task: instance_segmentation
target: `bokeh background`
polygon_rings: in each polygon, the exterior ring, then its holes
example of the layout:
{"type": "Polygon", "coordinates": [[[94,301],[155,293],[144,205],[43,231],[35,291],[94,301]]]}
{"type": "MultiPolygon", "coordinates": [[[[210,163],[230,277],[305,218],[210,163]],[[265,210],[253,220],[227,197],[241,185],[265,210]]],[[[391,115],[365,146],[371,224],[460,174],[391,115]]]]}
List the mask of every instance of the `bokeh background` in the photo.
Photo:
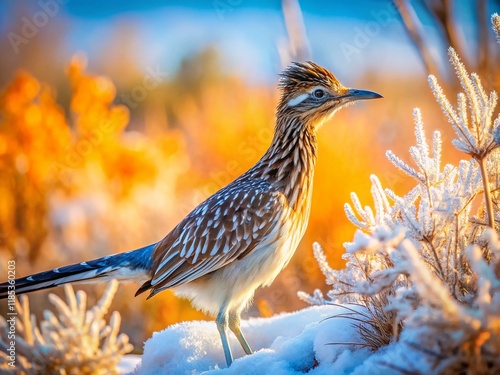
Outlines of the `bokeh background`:
{"type": "MultiPolygon", "coordinates": [[[[324,246],[334,267],[342,267],[343,242],[353,238],[354,229],[346,219],[342,207],[354,190],[364,202],[370,203],[370,174],[377,174],[385,187],[401,193],[413,185],[385,160],[385,150],[393,150],[404,159],[413,137],[412,108],[421,107],[429,136],[434,128],[443,131],[443,144],[449,145],[453,137],[425,82],[429,73],[437,75],[447,92],[458,89],[447,67],[446,46],[454,45],[471,71],[492,72],[482,77],[488,90],[500,87],[497,50],[489,24],[489,14],[500,10],[499,0],[425,1],[354,0],[348,1],[243,0],[169,1],[70,0],[2,1],[0,10],[0,275],[6,275],[7,260],[16,259],[18,276],[131,249],[161,240],[192,208],[252,166],[269,145],[274,124],[274,110],[278,100],[277,75],[290,61],[310,59],[333,71],[344,85],[377,91],[386,99],[367,102],[340,112],[321,129],[311,218],[308,230],[294,258],[271,287],[257,291],[254,304],[246,316],[266,316],[305,307],[296,296],[298,290],[328,289],[310,250],[315,240],[324,246]]],[[[207,318],[167,291],[150,300],[133,297],[137,285],[122,286],[112,306],[123,314],[123,329],[140,352],[143,341],[155,331],[182,320],[207,318]]],[[[48,304],[46,291],[31,295],[32,311],[39,317],[48,304]]],[[[85,287],[91,304],[97,299],[103,287],[85,287]]],[[[451,161],[458,156],[448,147],[443,159],[451,161]]]]}

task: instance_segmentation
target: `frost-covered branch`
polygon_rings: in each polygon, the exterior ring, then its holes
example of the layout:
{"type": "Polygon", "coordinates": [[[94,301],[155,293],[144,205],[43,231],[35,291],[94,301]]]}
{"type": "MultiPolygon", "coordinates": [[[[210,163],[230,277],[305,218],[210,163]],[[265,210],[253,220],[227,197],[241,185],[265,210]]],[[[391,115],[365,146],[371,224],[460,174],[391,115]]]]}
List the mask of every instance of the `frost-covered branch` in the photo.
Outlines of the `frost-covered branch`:
{"type": "Polygon", "coordinates": [[[96,305],[87,310],[87,297],[84,291],[79,291],[75,294],[70,284],[65,286],[66,302],[54,294],[49,295],[50,302],[54,305],[57,315],[49,310],[44,310],[44,319],[38,326],[35,316],[30,314],[29,299],[24,294],[16,304],[16,369],[8,366],[9,359],[6,353],[6,343],[11,342],[8,338],[9,328],[4,318],[0,316],[0,348],[5,348],[0,353],[0,369],[5,372],[32,374],[46,373],[51,374],[112,374],[117,373],[116,367],[122,356],[133,349],[126,335],[119,333],[121,320],[120,314],[116,311],[112,313],[109,323],[103,318],[107,313],[118,286],[116,281],[110,282],[103,295],[96,305]]]}
{"type": "MultiPolygon", "coordinates": [[[[482,177],[486,209],[488,216],[488,225],[493,228],[495,224],[491,191],[489,183],[489,178],[486,166],[486,159],[491,152],[500,146],[495,136],[499,132],[500,122],[500,116],[494,118],[493,113],[497,103],[498,94],[494,91],[487,95],[478,76],[474,73],[469,75],[464,65],[454,50],[450,47],[449,52],[451,62],[465,94],[460,93],[458,97],[457,110],[454,109],[446,97],[434,76],[429,76],[429,83],[436,99],[440,103],[443,110],[447,116],[455,131],[457,138],[452,143],[461,151],[472,156],[478,162],[482,177]],[[468,115],[466,101],[470,110],[470,122],[468,115]]],[[[493,17],[494,23],[497,18],[493,17]]]]}
{"type": "Polygon", "coordinates": [[[493,28],[495,32],[497,37],[497,40],[500,44],[500,16],[497,14],[499,13],[494,13],[491,18],[492,20],[493,28]]]}

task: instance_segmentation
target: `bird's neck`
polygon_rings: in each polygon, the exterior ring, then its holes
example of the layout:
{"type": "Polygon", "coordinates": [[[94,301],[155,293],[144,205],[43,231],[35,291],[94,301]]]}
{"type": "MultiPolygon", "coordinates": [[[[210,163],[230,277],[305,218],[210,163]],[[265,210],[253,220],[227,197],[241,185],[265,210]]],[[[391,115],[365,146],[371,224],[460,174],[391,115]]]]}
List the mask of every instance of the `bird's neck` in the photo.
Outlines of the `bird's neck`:
{"type": "Polygon", "coordinates": [[[288,201],[289,206],[295,210],[309,210],[310,196],[312,189],[314,171],[317,155],[317,146],[316,135],[314,130],[302,124],[282,124],[278,122],[276,128],[273,140],[269,148],[252,172],[255,177],[261,178],[267,180],[283,192],[288,201]]]}

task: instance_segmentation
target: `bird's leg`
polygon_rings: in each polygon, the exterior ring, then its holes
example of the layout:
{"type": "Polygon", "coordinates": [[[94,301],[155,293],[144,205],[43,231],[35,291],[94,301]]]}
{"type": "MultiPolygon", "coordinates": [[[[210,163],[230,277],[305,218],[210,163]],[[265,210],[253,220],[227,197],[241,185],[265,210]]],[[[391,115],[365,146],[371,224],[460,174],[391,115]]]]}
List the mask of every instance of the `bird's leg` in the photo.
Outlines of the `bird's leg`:
{"type": "Polygon", "coordinates": [[[230,347],[228,341],[226,331],[228,324],[228,317],[227,310],[224,306],[219,312],[217,316],[216,321],[217,328],[220,334],[221,340],[226,361],[228,368],[232,363],[233,359],[230,347]]]}
{"type": "Polygon", "coordinates": [[[235,335],[241,345],[243,349],[247,355],[252,354],[252,351],[253,352],[245,338],[241,330],[240,325],[240,312],[235,310],[234,310],[230,312],[228,324],[230,329],[235,335]]]}

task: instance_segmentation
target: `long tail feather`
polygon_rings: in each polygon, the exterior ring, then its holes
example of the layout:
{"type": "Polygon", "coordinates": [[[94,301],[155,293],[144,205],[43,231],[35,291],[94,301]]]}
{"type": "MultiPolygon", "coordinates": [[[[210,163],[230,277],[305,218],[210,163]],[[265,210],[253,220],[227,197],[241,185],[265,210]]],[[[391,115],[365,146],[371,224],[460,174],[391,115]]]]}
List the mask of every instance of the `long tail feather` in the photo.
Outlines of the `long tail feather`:
{"type": "Polygon", "coordinates": [[[14,283],[5,282],[0,284],[0,299],[8,298],[9,290],[14,290],[16,295],[49,288],[69,283],[96,282],[103,281],[109,279],[119,279],[131,281],[145,282],[150,275],[152,264],[152,252],[156,244],[154,244],[140,249],[128,252],[111,255],[93,260],[56,268],[55,269],[34,274],[26,277],[16,279],[14,283]]]}

